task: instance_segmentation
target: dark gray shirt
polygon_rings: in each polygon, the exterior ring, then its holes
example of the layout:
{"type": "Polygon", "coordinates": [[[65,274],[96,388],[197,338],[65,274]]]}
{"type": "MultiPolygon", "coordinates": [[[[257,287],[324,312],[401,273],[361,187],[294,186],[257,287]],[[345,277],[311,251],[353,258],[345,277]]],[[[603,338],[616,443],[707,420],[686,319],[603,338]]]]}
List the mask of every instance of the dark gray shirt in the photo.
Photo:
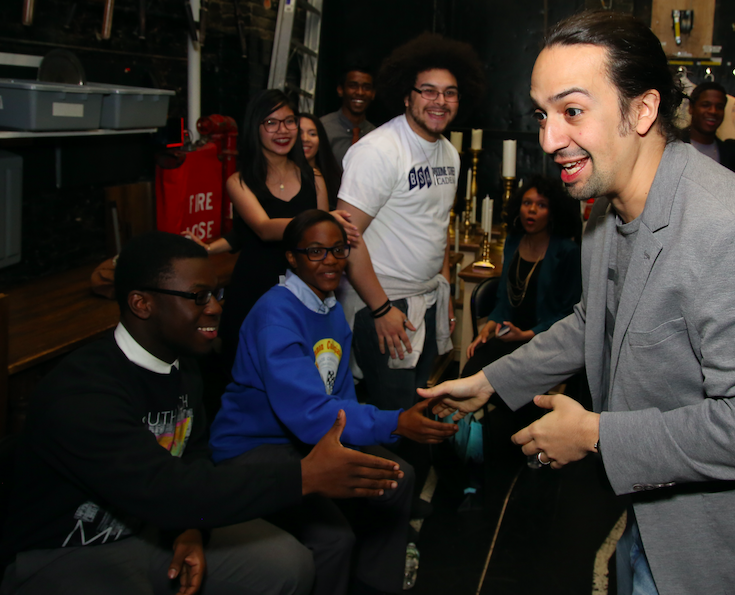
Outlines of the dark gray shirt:
{"type": "MultiPolygon", "coordinates": [[[[325,115],[320,119],[325,128],[334,155],[341,169],[344,156],[352,143],[354,123],[350,122],[340,109],[335,112],[325,115]]],[[[360,132],[360,138],[376,128],[374,125],[366,120],[364,120],[359,124],[360,132]]]]}

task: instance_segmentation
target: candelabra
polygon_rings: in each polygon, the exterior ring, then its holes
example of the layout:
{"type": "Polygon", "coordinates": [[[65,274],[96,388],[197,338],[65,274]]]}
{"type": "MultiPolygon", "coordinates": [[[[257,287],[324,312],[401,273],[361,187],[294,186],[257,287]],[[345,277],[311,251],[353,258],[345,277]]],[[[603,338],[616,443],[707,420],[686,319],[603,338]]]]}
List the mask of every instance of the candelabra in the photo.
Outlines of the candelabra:
{"type": "Polygon", "coordinates": [[[473,268],[488,269],[494,269],[495,265],[491,262],[490,257],[490,240],[488,232],[484,232],[481,253],[481,260],[473,263],[473,268]]]}

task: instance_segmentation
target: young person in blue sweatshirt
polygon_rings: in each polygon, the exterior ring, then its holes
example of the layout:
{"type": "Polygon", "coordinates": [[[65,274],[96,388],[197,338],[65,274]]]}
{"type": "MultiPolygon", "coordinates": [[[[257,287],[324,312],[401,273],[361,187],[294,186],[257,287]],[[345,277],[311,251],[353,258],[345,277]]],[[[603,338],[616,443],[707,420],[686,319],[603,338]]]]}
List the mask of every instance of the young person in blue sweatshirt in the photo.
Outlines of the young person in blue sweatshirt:
{"type": "Polygon", "coordinates": [[[317,576],[314,594],[345,594],[349,583],[353,545],[356,552],[354,567],[356,580],[377,592],[401,592],[404,558],[413,487],[413,469],[379,444],[393,442],[401,436],[426,443],[437,443],[456,432],[456,426],[428,419],[424,414],[429,404],[423,401],[408,410],[384,411],[357,402],[349,361],[352,336],[342,310],[332,294],[339,284],[350,250],[344,230],[328,212],[310,209],[294,218],[283,231],[291,272],[257,302],[241,328],[238,351],[233,369],[233,379],[222,398],[222,407],[212,426],[210,444],[216,463],[236,465],[255,462],[274,462],[303,457],[329,426],[340,409],[346,410],[347,424],[341,438],[345,444],[398,461],[405,474],[397,489],[378,498],[358,500],[358,506],[343,507],[324,497],[306,498],[301,504],[268,519],[293,533],[314,552],[317,576]]]}

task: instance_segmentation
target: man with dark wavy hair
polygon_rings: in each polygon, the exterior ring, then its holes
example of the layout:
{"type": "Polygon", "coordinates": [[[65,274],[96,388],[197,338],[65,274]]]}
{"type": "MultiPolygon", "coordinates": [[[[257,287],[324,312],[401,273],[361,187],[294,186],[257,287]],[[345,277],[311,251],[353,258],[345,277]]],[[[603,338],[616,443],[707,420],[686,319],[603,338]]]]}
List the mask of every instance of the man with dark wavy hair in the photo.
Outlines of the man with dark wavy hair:
{"type": "Polygon", "coordinates": [[[552,29],[535,64],[531,84],[541,146],[557,163],[568,192],[578,200],[596,199],[582,242],[582,298],[575,311],[513,353],[472,376],[421,392],[423,397],[449,395],[435,411],[458,418],[479,408],[494,393],[514,410],[531,401],[550,412],[512,437],[525,453],[556,469],[596,452],[614,492],[628,503],[627,527],[617,546],[618,593],[655,594],[735,593],[732,561],[735,556],[735,399],[735,310],[732,306],[735,263],[735,175],[677,139],[673,121],[682,96],[673,79],[662,46],[649,28],[631,17],[602,11],[572,16],[552,29]],[[567,396],[541,394],[585,368],[595,411],[588,411],[567,396]]]}
{"type": "MultiPolygon", "coordinates": [[[[460,163],[458,153],[442,134],[459,113],[478,103],[483,87],[483,69],[470,45],[427,32],[395,50],[383,63],[378,76],[378,96],[400,115],[374,131],[350,148],[344,159],[344,173],[337,207],[348,211],[365,239],[351,254],[346,272],[350,283],[341,298],[350,324],[354,323],[354,352],[368,391],[368,402],[382,409],[410,408],[416,401],[415,388],[426,385],[435,357],[452,349],[450,336],[455,322],[450,296],[447,228],[457,186],[460,163]]],[[[417,467],[417,486],[422,486],[423,467],[415,456],[401,453],[417,467]]]]}

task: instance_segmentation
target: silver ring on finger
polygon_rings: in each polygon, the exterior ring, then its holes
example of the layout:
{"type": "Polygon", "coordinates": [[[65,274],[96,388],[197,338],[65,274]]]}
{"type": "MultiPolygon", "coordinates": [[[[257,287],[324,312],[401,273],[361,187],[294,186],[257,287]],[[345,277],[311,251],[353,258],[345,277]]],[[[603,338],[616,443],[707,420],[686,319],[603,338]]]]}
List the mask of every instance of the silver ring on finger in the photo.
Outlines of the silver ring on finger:
{"type": "Polygon", "coordinates": [[[542,453],[543,455],[543,451],[539,451],[541,452],[538,452],[536,457],[539,464],[546,466],[550,464],[552,460],[548,459],[544,462],[541,458],[542,453]]]}

